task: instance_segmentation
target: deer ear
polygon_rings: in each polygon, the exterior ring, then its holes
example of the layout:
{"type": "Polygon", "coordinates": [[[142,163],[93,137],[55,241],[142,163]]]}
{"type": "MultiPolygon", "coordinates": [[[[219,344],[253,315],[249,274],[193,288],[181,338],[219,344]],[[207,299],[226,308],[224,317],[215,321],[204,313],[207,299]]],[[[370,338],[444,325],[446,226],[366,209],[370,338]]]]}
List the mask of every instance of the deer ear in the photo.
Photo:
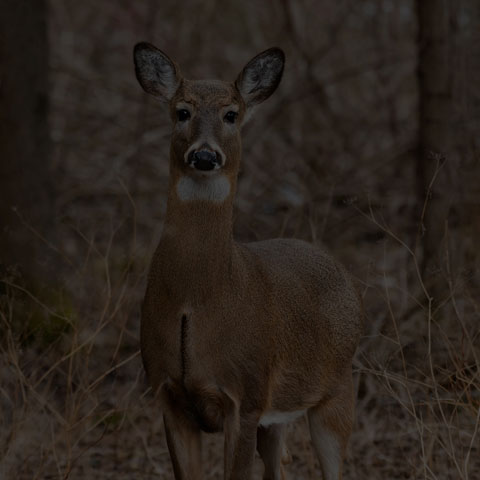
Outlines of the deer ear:
{"type": "Polygon", "coordinates": [[[143,89],[148,93],[168,101],[172,99],[181,81],[181,76],[177,65],[163,52],[154,46],[145,42],[135,44],[134,51],[135,74],[138,80],[143,89]]]}
{"type": "Polygon", "coordinates": [[[235,84],[246,104],[248,108],[260,103],[267,99],[276,89],[280,82],[284,68],[285,58],[284,52],[278,48],[271,48],[259,54],[250,60],[238,77],[235,84]]]}

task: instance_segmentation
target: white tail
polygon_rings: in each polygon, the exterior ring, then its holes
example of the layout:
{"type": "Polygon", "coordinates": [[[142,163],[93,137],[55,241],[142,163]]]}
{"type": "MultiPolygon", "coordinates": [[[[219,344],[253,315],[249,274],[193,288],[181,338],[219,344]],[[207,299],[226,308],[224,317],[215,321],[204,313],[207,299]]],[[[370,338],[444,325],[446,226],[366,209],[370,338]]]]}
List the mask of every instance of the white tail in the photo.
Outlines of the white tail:
{"type": "Polygon", "coordinates": [[[149,381],[162,402],[167,439],[176,479],[201,479],[201,432],[223,431],[225,436],[225,479],[249,479],[256,448],[265,463],[265,479],[284,479],[282,464],[288,460],[284,443],[284,424],[307,411],[312,440],[326,480],[340,480],[345,449],[352,427],[354,411],[351,363],[362,329],[361,302],[345,270],[323,251],[303,241],[280,239],[244,244],[234,242],[232,232],[232,210],[241,155],[241,124],[252,108],[269,97],[280,83],[284,65],[284,53],[276,47],[261,53],[247,64],[234,83],[218,81],[191,81],[183,78],[177,65],[153,45],[143,43],[136,45],[134,55],[137,78],[146,91],[168,102],[173,124],[170,158],[170,178],[167,209],[164,231],[152,262],[142,313],[141,338],[142,356],[149,381]]]}

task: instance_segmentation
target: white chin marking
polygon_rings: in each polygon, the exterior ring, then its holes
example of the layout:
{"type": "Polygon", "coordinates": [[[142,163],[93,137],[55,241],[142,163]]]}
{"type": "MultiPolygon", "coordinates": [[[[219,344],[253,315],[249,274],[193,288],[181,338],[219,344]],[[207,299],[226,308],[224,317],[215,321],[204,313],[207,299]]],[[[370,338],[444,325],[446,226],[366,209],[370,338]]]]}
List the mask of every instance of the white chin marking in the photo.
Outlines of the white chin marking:
{"type": "Polygon", "coordinates": [[[176,187],[176,191],[179,199],[184,202],[205,201],[215,203],[221,203],[229,196],[231,187],[228,179],[225,175],[221,175],[204,176],[196,178],[193,178],[189,176],[182,176],[178,181],[176,187]]]}
{"type": "Polygon", "coordinates": [[[305,412],[305,410],[299,410],[297,411],[286,412],[274,411],[270,411],[266,412],[262,415],[260,419],[259,424],[263,426],[268,426],[274,424],[278,424],[287,423],[296,419],[303,415],[305,412]]]}

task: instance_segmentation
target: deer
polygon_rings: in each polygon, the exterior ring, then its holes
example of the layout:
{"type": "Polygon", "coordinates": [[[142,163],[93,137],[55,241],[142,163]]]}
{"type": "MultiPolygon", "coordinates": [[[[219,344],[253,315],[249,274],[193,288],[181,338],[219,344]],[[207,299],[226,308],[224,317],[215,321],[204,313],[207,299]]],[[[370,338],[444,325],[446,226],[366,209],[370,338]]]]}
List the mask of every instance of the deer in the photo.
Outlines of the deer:
{"type": "Polygon", "coordinates": [[[183,77],[177,64],[152,44],[141,42],[134,46],[134,61],[137,80],[145,91],[167,104],[173,125],[170,146],[167,205],[162,234],[152,258],[141,313],[140,339],[142,359],[147,378],[163,415],[167,443],[175,480],[197,480],[202,478],[202,433],[224,432],[224,478],[230,480],[250,479],[257,450],[264,464],[264,479],[275,480],[285,479],[284,465],[290,460],[285,441],[287,423],[307,413],[312,442],[325,480],[339,480],[354,419],[354,389],[352,377],[352,359],[362,332],[362,299],[349,273],[322,248],[302,240],[281,238],[247,243],[236,242],[233,237],[233,206],[242,152],[241,128],[255,107],[270,97],[279,84],[284,70],[285,54],[280,48],[271,48],[260,53],[248,62],[234,82],[218,80],[189,80],[183,77]]]}

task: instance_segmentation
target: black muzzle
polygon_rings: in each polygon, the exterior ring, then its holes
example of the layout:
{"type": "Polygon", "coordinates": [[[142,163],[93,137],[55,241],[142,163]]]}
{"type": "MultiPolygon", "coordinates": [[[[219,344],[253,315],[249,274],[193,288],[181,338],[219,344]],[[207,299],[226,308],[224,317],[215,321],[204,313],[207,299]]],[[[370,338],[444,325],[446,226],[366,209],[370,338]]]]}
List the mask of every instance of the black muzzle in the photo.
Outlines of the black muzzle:
{"type": "Polygon", "coordinates": [[[209,150],[201,150],[197,151],[193,151],[189,153],[187,163],[193,168],[203,171],[207,171],[215,169],[220,168],[221,164],[221,159],[219,154],[213,151],[209,150]]]}

